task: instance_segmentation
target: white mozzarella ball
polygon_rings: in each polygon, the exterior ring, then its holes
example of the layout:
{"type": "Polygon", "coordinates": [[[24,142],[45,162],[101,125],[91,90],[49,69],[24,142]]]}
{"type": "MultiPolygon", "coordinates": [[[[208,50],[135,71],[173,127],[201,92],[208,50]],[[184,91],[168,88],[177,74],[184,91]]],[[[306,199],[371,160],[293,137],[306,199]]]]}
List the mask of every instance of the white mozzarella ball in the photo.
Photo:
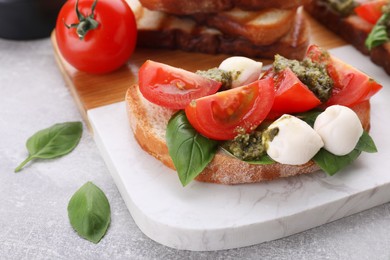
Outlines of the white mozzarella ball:
{"type": "Polygon", "coordinates": [[[242,86],[258,80],[261,74],[262,66],[262,62],[258,62],[249,58],[238,56],[234,56],[224,60],[219,66],[219,69],[231,72],[233,81],[232,82],[232,86],[233,88],[242,86]]]}
{"type": "Polygon", "coordinates": [[[317,117],[314,126],[315,131],[320,135],[324,143],[324,148],[335,155],[341,156],[350,153],[355,147],[360,138],[363,133],[363,128],[360,119],[353,110],[347,107],[338,105],[334,105],[329,107],[317,117]]]}
{"type": "Polygon", "coordinates": [[[298,165],[306,163],[313,158],[313,156],[324,146],[322,139],[312,127],[302,120],[296,117],[289,115],[284,115],[274,122],[268,127],[267,131],[271,131],[276,128],[276,135],[271,141],[266,139],[270,139],[265,132],[263,136],[267,150],[267,154],[275,161],[283,164],[298,165]]]}

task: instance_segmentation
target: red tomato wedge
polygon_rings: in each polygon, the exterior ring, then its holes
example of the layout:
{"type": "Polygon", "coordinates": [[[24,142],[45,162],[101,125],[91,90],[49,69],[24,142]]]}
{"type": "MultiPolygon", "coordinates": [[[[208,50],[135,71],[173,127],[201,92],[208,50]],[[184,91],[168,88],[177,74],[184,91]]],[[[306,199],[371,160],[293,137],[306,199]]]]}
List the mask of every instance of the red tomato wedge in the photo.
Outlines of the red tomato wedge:
{"type": "Polygon", "coordinates": [[[347,106],[352,106],[358,103],[368,100],[383,87],[367,75],[359,71],[355,68],[350,65],[345,63],[338,59],[332,56],[332,65],[330,65],[334,68],[330,71],[330,75],[334,81],[334,87],[332,92],[332,96],[326,104],[328,106],[336,104],[347,106]]]}
{"type": "Polygon", "coordinates": [[[221,83],[210,79],[205,78],[197,74],[185,70],[149,60],[148,59],[141,67],[139,71],[139,88],[144,97],[151,102],[164,107],[175,109],[183,109],[193,100],[198,98],[216,93],[221,86],[221,83]]]}
{"type": "Polygon", "coordinates": [[[272,107],[271,111],[276,112],[291,113],[295,113],[304,112],[312,109],[316,107],[322,103],[309,88],[299,80],[299,78],[293,72],[289,67],[277,73],[274,77],[275,81],[275,89],[276,91],[274,103],[272,107]]]}
{"type": "Polygon", "coordinates": [[[375,1],[371,1],[363,3],[356,7],[354,10],[358,16],[370,23],[375,24],[382,15],[382,7],[389,2],[386,0],[377,0],[375,1]]]}
{"type": "Polygon", "coordinates": [[[336,104],[347,106],[352,106],[356,104],[369,99],[383,87],[367,75],[348,64],[330,55],[326,61],[324,53],[318,46],[313,45],[309,47],[306,56],[311,58],[314,62],[320,56],[323,62],[327,62],[327,70],[334,83],[334,85],[331,98],[327,101],[326,105],[328,106],[336,104]]]}
{"type": "Polygon", "coordinates": [[[186,116],[193,127],[201,134],[211,139],[218,140],[231,140],[237,135],[237,131],[239,127],[248,132],[257,127],[266,117],[270,111],[274,101],[275,93],[274,86],[272,77],[253,82],[251,84],[221,92],[192,101],[185,109],[186,116]]]}

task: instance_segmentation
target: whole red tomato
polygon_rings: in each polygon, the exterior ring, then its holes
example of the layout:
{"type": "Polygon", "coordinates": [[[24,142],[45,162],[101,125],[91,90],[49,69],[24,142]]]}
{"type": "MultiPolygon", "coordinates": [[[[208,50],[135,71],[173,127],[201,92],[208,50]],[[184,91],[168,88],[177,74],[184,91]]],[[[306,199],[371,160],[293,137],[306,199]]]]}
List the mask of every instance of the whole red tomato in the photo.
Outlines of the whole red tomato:
{"type": "Polygon", "coordinates": [[[55,33],[59,50],[66,61],[79,70],[91,73],[104,73],[112,71],[123,65],[130,57],[134,50],[136,43],[137,29],[134,15],[127,3],[123,0],[69,0],[63,6],[58,16],[55,33]]]}

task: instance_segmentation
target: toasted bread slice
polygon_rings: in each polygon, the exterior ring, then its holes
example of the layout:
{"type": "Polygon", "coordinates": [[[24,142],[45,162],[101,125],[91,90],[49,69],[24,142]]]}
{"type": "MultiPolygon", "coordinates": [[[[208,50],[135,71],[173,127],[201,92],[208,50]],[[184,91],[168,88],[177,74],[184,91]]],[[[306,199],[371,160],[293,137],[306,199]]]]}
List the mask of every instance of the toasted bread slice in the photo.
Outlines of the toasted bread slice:
{"type": "Polygon", "coordinates": [[[151,10],[160,11],[172,14],[184,15],[200,13],[218,13],[224,11],[230,10],[236,7],[241,9],[255,11],[260,10],[266,8],[271,8],[286,9],[295,8],[309,2],[311,0],[240,0],[189,0],[185,1],[179,0],[140,0],[143,6],[151,10]]]}
{"type": "Polygon", "coordinates": [[[253,43],[259,45],[268,45],[275,42],[283,36],[293,27],[296,14],[296,9],[278,9],[270,8],[257,11],[246,11],[236,8],[230,11],[213,14],[199,14],[193,16],[197,22],[220,30],[222,33],[234,36],[242,36],[244,37],[253,43]]]}
{"type": "Polygon", "coordinates": [[[253,57],[273,59],[275,54],[278,53],[290,59],[301,59],[305,54],[309,41],[309,28],[307,22],[301,12],[297,12],[296,16],[288,33],[274,43],[266,45],[253,44],[248,38],[225,35],[221,31],[205,26],[198,25],[194,20],[187,18],[182,18],[156,11],[151,11],[143,7],[138,0],[126,0],[134,12],[137,20],[138,33],[137,46],[142,47],[177,49],[192,52],[199,52],[211,54],[218,54],[220,53],[253,57]]]}
{"type": "Polygon", "coordinates": [[[314,0],[305,5],[305,10],[326,27],[337,34],[347,42],[351,44],[361,52],[366,55],[369,55],[373,62],[383,67],[388,74],[390,74],[390,42],[384,44],[380,46],[376,47],[369,51],[365,45],[365,40],[372,29],[373,25],[360,18],[360,17],[354,14],[344,17],[330,8],[326,0],[314,0]]]}
{"type": "MultiPolygon", "coordinates": [[[[133,85],[128,90],[125,98],[127,106],[128,118],[135,137],[141,147],[147,152],[170,168],[175,169],[167,148],[165,138],[165,132],[168,121],[175,111],[151,103],[144,98],[140,92],[138,85],[133,85]]],[[[265,165],[255,165],[244,162],[229,155],[221,149],[217,151],[214,158],[204,170],[195,180],[214,183],[229,184],[250,183],[276,179],[278,178],[311,173],[320,169],[314,162],[310,161],[306,164],[295,166],[276,163],[265,165]]],[[[370,125],[370,103],[367,101],[356,105],[352,108],[358,115],[365,129],[368,130],[370,125]]]]}

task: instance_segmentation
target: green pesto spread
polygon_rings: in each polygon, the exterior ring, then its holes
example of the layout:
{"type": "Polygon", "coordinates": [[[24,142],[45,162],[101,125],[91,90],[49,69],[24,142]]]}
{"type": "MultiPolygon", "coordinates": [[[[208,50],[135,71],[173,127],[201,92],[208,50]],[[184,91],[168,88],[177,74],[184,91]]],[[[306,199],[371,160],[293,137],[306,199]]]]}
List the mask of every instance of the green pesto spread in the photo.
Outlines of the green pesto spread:
{"type": "Polygon", "coordinates": [[[244,161],[253,161],[260,160],[262,156],[266,155],[266,144],[265,142],[272,141],[279,131],[279,128],[264,129],[265,126],[259,126],[259,128],[254,131],[250,133],[245,133],[244,129],[238,130],[238,135],[232,140],[227,141],[223,144],[223,148],[228,151],[236,157],[244,161]]]}
{"type": "Polygon", "coordinates": [[[333,86],[333,81],[327,72],[326,65],[322,63],[317,63],[306,57],[303,61],[291,60],[287,59],[279,55],[275,55],[275,60],[273,64],[275,72],[278,72],[288,67],[294,72],[297,76],[316,96],[322,102],[326,102],[330,97],[332,92],[333,86]]]}
{"type": "Polygon", "coordinates": [[[232,85],[233,77],[232,73],[228,71],[225,71],[217,68],[213,68],[205,71],[200,70],[196,71],[196,74],[203,76],[203,77],[211,79],[222,83],[222,85],[221,89],[230,89],[232,85]]]}
{"type": "Polygon", "coordinates": [[[275,136],[279,133],[279,128],[277,127],[272,128],[268,129],[263,132],[262,137],[263,143],[265,143],[265,148],[268,149],[267,144],[269,143],[267,142],[272,142],[275,136]]]}
{"type": "Polygon", "coordinates": [[[262,132],[257,130],[249,134],[247,133],[239,133],[235,138],[224,143],[223,148],[227,150],[236,157],[242,160],[247,161],[251,161],[259,159],[266,153],[265,147],[262,142],[262,132]]]}
{"type": "Polygon", "coordinates": [[[327,0],[327,2],[330,8],[343,16],[347,16],[353,13],[355,6],[356,8],[358,4],[353,0],[327,0]]]}

